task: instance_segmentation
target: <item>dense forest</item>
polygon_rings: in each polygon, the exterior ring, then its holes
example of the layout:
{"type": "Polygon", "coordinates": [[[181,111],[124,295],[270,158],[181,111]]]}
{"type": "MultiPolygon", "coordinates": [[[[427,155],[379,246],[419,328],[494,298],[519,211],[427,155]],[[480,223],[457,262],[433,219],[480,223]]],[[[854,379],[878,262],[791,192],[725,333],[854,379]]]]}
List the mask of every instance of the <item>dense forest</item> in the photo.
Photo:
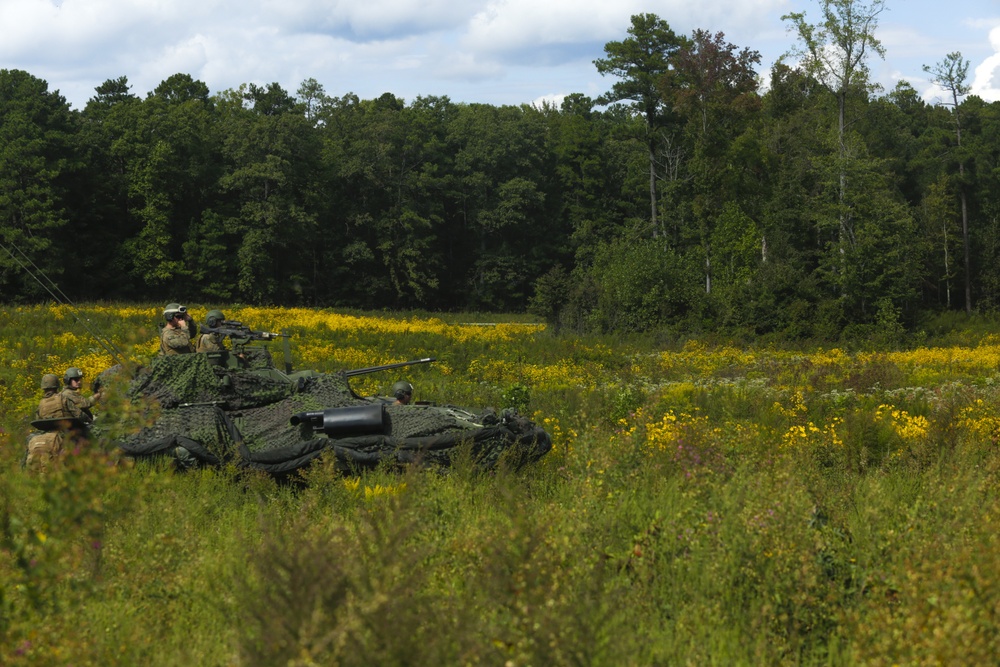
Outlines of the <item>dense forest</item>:
{"type": "Polygon", "coordinates": [[[595,65],[608,81],[608,93],[596,99],[573,93],[556,106],[501,106],[453,102],[446,97],[332,96],[312,78],[293,94],[274,82],[211,93],[205,83],[179,72],[141,98],[123,76],[103,82],[83,110],[74,110],[47,82],[21,70],[0,70],[0,292],[8,303],[48,298],[26,269],[47,275],[75,300],[143,300],[441,310],[529,311],[560,326],[597,331],[720,331],[787,338],[865,336],[876,326],[904,326],[931,311],[990,311],[1000,306],[1000,106],[968,94],[968,62],[954,52],[925,68],[950,97],[930,105],[906,82],[887,92],[871,84],[867,62],[883,54],[874,32],[883,1],[823,0],[823,21],[810,25],[803,14],[787,15],[793,57],[762,74],[758,52],[730,44],[722,33],[674,34],[667,22],[652,14],[634,15],[625,40],[608,43],[595,65]]]}

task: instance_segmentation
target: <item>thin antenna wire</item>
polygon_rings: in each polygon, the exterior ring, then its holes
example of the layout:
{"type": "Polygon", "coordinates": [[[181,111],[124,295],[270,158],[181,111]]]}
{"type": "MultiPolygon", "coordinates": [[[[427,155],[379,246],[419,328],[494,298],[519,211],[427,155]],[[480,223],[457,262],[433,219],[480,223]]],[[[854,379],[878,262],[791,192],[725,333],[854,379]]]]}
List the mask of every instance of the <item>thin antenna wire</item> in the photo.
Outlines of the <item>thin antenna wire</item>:
{"type": "Polygon", "coordinates": [[[31,260],[19,247],[9,242],[24,258],[27,263],[33,267],[38,276],[23,262],[4,244],[0,242],[0,247],[32,278],[47,291],[54,300],[61,305],[68,305],[73,316],[113,359],[118,365],[124,365],[121,359],[125,356],[123,352],[113,344],[110,338],[106,339],[96,333],[80,315],[76,306],[48,276],[38,267],[31,260]],[[44,277],[48,284],[40,279],[39,275],[44,277]]]}

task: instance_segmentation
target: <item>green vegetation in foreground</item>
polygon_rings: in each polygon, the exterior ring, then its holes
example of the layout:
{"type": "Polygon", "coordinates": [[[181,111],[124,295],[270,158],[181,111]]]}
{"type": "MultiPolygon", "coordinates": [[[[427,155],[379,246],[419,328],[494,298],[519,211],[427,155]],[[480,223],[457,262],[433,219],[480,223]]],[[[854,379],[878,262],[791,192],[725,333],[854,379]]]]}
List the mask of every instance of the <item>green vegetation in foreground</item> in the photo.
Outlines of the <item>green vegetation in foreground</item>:
{"type": "MultiPolygon", "coordinates": [[[[79,337],[58,338],[51,314],[40,308],[0,322],[1,380],[6,388],[0,445],[0,659],[3,665],[177,665],[442,664],[531,665],[992,664],[1000,653],[1000,503],[997,499],[1000,348],[990,335],[954,346],[866,354],[814,349],[791,352],[690,344],[668,353],[644,343],[532,333],[487,343],[463,332],[323,331],[329,344],[403,359],[433,353],[445,362],[413,373],[419,397],[473,404],[520,403],[552,432],[556,451],[527,472],[481,475],[462,460],[449,473],[384,471],[345,477],[322,465],[310,469],[305,487],[278,486],[271,479],[229,469],[185,473],[118,463],[108,442],[70,457],[49,477],[30,477],[18,468],[26,418],[9,407],[27,402],[41,371],[54,356],[61,363],[91,353],[79,337]],[[13,364],[33,380],[21,396],[13,364]]],[[[119,329],[134,332],[143,326],[139,310],[119,329]]],[[[103,307],[85,310],[94,323],[106,315],[103,307]]]]}

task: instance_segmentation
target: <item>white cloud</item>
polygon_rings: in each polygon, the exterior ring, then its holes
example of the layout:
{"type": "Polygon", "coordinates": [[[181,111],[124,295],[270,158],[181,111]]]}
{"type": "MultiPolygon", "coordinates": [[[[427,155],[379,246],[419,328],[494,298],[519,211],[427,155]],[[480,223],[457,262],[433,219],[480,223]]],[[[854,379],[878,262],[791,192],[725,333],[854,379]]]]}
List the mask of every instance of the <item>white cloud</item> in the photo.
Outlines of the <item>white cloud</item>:
{"type": "Polygon", "coordinates": [[[366,41],[410,36],[424,33],[445,31],[461,27],[487,0],[332,0],[300,0],[293,2],[286,0],[260,0],[261,14],[268,16],[284,29],[294,32],[321,32],[356,41],[366,41]]]}
{"type": "MultiPolygon", "coordinates": [[[[817,5],[813,0],[0,0],[0,68],[24,69],[59,89],[79,109],[102,81],[127,75],[135,93],[142,96],[175,72],[202,79],[214,93],[243,84],[276,82],[293,92],[303,79],[314,76],[332,95],[352,91],[363,97],[389,91],[409,99],[418,94],[444,94],[460,101],[518,103],[559,98],[567,91],[601,94],[611,83],[597,75],[591,61],[602,56],[604,43],[625,38],[631,14],[655,12],[678,34],[689,35],[695,27],[721,33],[736,46],[761,50],[761,73],[795,42],[780,16],[786,12],[806,10],[808,19],[819,19],[817,5]]],[[[872,62],[873,75],[888,86],[903,77],[922,87],[920,60],[933,64],[950,51],[960,50],[975,62],[977,94],[997,100],[994,57],[1000,57],[1000,47],[986,48],[985,38],[989,28],[1000,24],[983,18],[963,18],[959,13],[932,19],[933,0],[908,0],[887,13],[880,33],[890,62],[872,62]]],[[[996,12],[994,0],[963,0],[960,9],[966,17],[985,16],[996,12]]]]}
{"type": "Polygon", "coordinates": [[[445,79],[465,81],[481,81],[494,80],[503,76],[504,68],[494,61],[477,59],[474,55],[462,52],[454,52],[443,58],[437,59],[432,67],[436,75],[445,79]]]}
{"type": "Polygon", "coordinates": [[[575,49],[554,47],[578,44],[588,46],[588,59],[599,58],[604,42],[625,38],[631,16],[640,13],[654,13],[666,20],[675,33],[687,35],[697,28],[725,32],[729,41],[735,41],[731,33],[738,33],[746,40],[764,29],[772,19],[770,13],[788,8],[788,0],[719,0],[715,2],[692,3],[688,0],[669,0],[608,2],[604,0],[493,0],[471,19],[461,41],[462,47],[477,53],[508,57],[523,54],[522,60],[536,52],[563,53],[571,57],[575,49]]]}
{"type": "Polygon", "coordinates": [[[989,40],[994,53],[988,57],[975,67],[974,75],[971,87],[971,92],[990,102],[1000,100],[1000,25],[991,29],[989,33],[989,40]]]}
{"type": "Polygon", "coordinates": [[[563,101],[567,96],[567,94],[547,94],[532,100],[531,105],[537,108],[542,108],[546,105],[557,109],[561,108],[563,101]]]}

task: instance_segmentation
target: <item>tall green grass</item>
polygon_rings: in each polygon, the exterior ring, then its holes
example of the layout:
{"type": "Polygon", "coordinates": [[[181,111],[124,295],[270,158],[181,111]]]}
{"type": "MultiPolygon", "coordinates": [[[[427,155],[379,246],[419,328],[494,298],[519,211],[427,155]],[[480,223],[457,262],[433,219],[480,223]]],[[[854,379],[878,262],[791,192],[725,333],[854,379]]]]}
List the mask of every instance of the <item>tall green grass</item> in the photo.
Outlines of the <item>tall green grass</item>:
{"type": "MultiPolygon", "coordinates": [[[[175,473],[168,465],[130,465],[106,442],[73,454],[46,476],[29,475],[19,465],[27,418],[5,407],[0,446],[0,663],[6,665],[398,665],[429,664],[534,665],[801,665],[994,664],[1000,652],[1000,514],[998,432],[990,421],[1000,406],[990,368],[971,375],[947,369],[906,368],[875,354],[833,362],[757,351],[751,362],[722,347],[664,366],[650,343],[537,335],[497,346],[419,335],[407,338],[356,336],[349,344],[387,350],[405,359],[436,353],[453,371],[416,370],[418,391],[425,398],[475,406],[518,400],[557,434],[555,451],[530,469],[481,472],[464,456],[450,470],[379,470],[346,476],[321,461],[293,485],[232,468],[175,473]],[[552,363],[570,359],[601,378],[594,387],[531,385],[517,374],[518,362],[552,363]],[[511,374],[486,383],[463,372],[485,355],[510,362],[511,374]],[[928,420],[924,435],[910,438],[884,407],[928,420]]],[[[29,403],[46,354],[68,359],[87,351],[62,349],[42,309],[26,324],[48,343],[3,325],[8,354],[30,361],[21,370],[30,380],[0,370],[18,403],[29,403]]],[[[142,324],[115,323],[123,340],[142,324]]]]}

